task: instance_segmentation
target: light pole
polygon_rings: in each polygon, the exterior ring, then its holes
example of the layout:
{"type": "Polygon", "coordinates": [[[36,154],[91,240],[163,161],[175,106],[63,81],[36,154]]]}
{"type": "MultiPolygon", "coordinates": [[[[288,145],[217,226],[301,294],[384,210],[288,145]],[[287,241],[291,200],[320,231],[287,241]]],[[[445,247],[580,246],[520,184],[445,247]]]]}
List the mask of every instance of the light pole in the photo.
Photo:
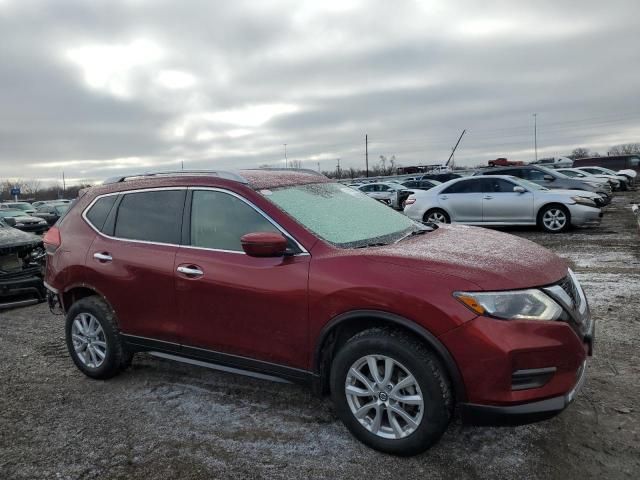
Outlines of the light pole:
{"type": "Polygon", "coordinates": [[[534,120],[534,144],[535,158],[536,163],[538,159],[537,150],[537,113],[535,113],[533,114],[534,120]]]}
{"type": "Polygon", "coordinates": [[[287,150],[287,145],[285,142],[284,147],[285,164],[285,168],[288,168],[287,150]]]}

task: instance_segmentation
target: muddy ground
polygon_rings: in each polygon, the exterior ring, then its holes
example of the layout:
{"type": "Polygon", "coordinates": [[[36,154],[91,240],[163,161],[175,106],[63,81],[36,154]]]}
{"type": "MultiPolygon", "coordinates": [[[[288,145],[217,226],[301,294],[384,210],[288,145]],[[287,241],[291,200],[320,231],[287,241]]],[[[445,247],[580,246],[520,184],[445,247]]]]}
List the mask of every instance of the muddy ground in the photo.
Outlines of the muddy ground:
{"type": "Polygon", "coordinates": [[[531,229],[510,230],[550,248],[572,262],[587,293],[597,325],[596,347],[585,386],[568,410],[548,422],[514,428],[484,428],[463,426],[456,419],[438,446],[415,458],[398,458],[374,452],[354,440],[333,414],[329,401],[317,399],[301,386],[273,383],[138,354],[131,369],[107,382],[86,379],[71,363],[64,344],[62,317],[52,316],[44,305],[0,313],[0,479],[65,478],[369,478],[452,478],[461,479],[506,478],[531,479],[640,478],[640,236],[628,204],[640,200],[638,191],[617,196],[607,209],[601,227],[551,236],[531,229]]]}

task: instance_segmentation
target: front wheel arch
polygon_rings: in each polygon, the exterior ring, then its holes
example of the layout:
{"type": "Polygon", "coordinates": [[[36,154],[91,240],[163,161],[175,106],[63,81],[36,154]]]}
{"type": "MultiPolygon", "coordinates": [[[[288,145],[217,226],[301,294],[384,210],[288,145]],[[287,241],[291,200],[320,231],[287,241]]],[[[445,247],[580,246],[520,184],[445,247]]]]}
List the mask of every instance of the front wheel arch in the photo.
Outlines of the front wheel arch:
{"type": "Polygon", "coordinates": [[[392,313],[374,310],[356,310],[339,315],[326,324],[320,333],[315,347],[312,367],[316,380],[314,387],[315,393],[320,395],[327,394],[329,390],[329,376],[331,361],[337,351],[348,339],[362,331],[375,327],[392,327],[404,331],[417,338],[433,351],[444,367],[451,381],[455,402],[458,403],[466,400],[466,393],[462,375],[453,357],[445,346],[436,337],[423,327],[413,321],[392,313]]]}
{"type": "Polygon", "coordinates": [[[550,203],[542,206],[538,211],[536,216],[537,222],[538,227],[548,232],[555,233],[559,233],[567,231],[571,225],[571,214],[567,206],[561,203],[550,203]],[[561,229],[554,231],[548,229],[544,227],[543,220],[543,216],[549,209],[557,208],[561,210],[565,213],[566,217],[566,223],[561,229]]]}
{"type": "Polygon", "coordinates": [[[447,211],[443,209],[438,207],[428,209],[424,214],[423,217],[423,222],[427,222],[428,220],[427,219],[431,214],[436,213],[441,213],[445,218],[445,223],[451,223],[451,216],[447,211]]]}

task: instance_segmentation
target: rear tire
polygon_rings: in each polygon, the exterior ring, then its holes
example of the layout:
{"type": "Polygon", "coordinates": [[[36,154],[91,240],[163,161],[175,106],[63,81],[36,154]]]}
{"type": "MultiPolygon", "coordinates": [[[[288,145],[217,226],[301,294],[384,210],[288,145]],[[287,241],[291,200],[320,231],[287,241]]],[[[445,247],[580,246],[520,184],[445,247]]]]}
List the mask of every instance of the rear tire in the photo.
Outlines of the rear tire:
{"type": "Polygon", "coordinates": [[[423,218],[424,223],[448,224],[452,222],[448,214],[444,210],[437,208],[428,210],[424,215],[423,218]]]}
{"type": "Polygon", "coordinates": [[[539,227],[547,233],[559,233],[567,231],[570,227],[571,223],[571,219],[570,214],[567,208],[561,205],[553,204],[545,206],[539,211],[537,221],[539,227]]]}
{"type": "Polygon", "coordinates": [[[387,453],[403,456],[415,455],[424,451],[437,442],[445,431],[451,418],[453,407],[452,391],[448,377],[436,356],[417,339],[401,331],[384,328],[374,328],[362,332],[349,339],[333,359],[330,379],[332,400],[337,414],[354,436],[371,448],[387,453]]]}
{"type": "Polygon", "coordinates": [[[74,303],[69,310],[66,317],[65,331],[67,347],[70,355],[77,368],[89,377],[97,379],[107,379],[114,376],[131,364],[133,354],[127,350],[119,334],[115,314],[109,305],[102,299],[96,296],[89,296],[81,299],[74,303]]]}

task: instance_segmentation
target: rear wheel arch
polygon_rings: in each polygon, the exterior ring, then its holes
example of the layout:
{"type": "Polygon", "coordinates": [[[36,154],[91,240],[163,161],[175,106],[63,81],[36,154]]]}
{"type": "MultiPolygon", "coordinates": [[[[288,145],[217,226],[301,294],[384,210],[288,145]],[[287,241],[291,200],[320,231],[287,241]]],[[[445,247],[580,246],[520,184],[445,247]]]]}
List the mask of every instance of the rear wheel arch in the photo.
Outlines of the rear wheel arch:
{"type": "Polygon", "coordinates": [[[68,311],[72,306],[74,304],[80,300],[87,297],[95,296],[103,300],[109,307],[113,309],[107,299],[100,292],[88,285],[78,285],[70,288],[62,293],[61,294],[62,305],[65,311],[68,311]]]}
{"type": "Polygon", "coordinates": [[[454,396],[456,403],[466,400],[466,394],[461,374],[456,362],[445,346],[432,334],[427,330],[414,322],[398,315],[382,311],[368,310],[358,310],[339,315],[330,321],[321,331],[314,351],[313,364],[313,372],[317,377],[316,394],[326,394],[329,390],[329,379],[332,359],[342,345],[353,336],[363,331],[376,327],[391,327],[405,332],[417,338],[434,352],[445,368],[454,390],[454,396]]]}

